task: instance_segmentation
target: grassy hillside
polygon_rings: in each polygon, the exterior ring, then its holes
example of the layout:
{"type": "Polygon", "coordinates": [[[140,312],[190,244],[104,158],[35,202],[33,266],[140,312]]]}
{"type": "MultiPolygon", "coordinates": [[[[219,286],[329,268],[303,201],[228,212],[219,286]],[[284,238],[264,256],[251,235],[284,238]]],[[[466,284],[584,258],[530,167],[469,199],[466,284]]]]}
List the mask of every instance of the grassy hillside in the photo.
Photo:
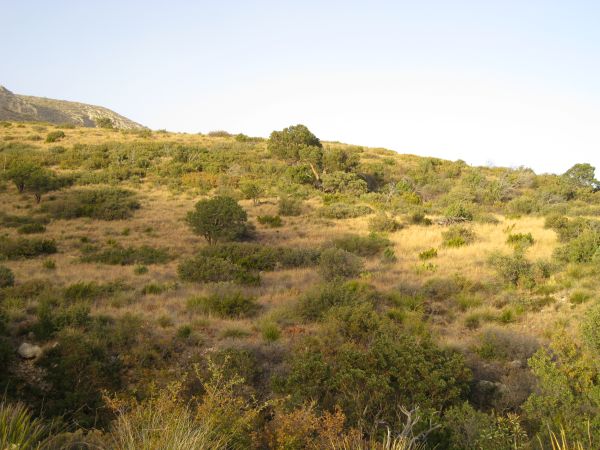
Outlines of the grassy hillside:
{"type": "MultiPolygon", "coordinates": [[[[489,168],[319,140],[300,126],[276,133],[268,140],[219,132],[196,134],[61,127],[40,123],[0,122],[0,234],[0,384],[6,395],[0,409],[0,420],[25,404],[46,448],[135,448],[410,448],[465,449],[598,448],[600,436],[598,262],[600,243],[600,197],[591,167],[580,163],[564,175],[537,175],[529,169],[489,168]],[[197,223],[213,205],[217,215],[235,214],[240,226],[232,231],[233,216],[227,217],[210,245],[197,223]],[[21,351],[23,342],[34,346],[30,356],[21,351]]],[[[0,449],[19,440],[0,436],[0,449]]]]}

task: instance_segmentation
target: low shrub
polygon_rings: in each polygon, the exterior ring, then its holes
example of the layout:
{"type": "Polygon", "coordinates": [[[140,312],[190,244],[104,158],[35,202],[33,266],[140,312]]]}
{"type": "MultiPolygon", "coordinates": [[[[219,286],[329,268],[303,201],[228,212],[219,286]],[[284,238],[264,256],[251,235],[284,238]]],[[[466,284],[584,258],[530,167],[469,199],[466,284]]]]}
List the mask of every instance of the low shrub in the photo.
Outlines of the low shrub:
{"type": "Polygon", "coordinates": [[[283,226],[283,222],[280,216],[278,215],[274,216],[270,215],[265,215],[263,216],[258,216],[257,219],[260,224],[265,225],[271,228],[278,228],[283,226]]]}
{"type": "Polygon", "coordinates": [[[284,196],[279,199],[278,206],[278,212],[280,216],[299,216],[302,212],[302,204],[301,200],[290,197],[284,196]]]}
{"type": "Polygon", "coordinates": [[[438,256],[438,252],[436,248],[431,248],[429,249],[419,253],[419,259],[424,260],[428,260],[434,258],[438,256]]]}
{"type": "Polygon", "coordinates": [[[279,339],[281,335],[281,331],[279,327],[276,323],[272,322],[268,322],[263,324],[262,324],[260,328],[261,334],[264,340],[268,342],[273,342],[279,339]]]}
{"type": "Polygon", "coordinates": [[[398,230],[402,228],[402,225],[393,218],[384,213],[377,215],[370,219],[368,225],[369,231],[374,232],[393,232],[398,230]]]}
{"type": "Polygon", "coordinates": [[[156,248],[145,245],[140,247],[126,247],[116,244],[104,249],[97,250],[92,247],[85,247],[86,254],[81,258],[83,262],[92,262],[113,265],[125,265],[140,264],[144,265],[155,264],[163,264],[169,262],[172,258],[166,249],[160,248],[156,248]]]}
{"type": "Polygon", "coordinates": [[[592,229],[585,229],[577,236],[570,240],[562,246],[556,249],[554,255],[559,261],[578,263],[585,263],[600,258],[600,232],[592,229]]]}
{"type": "Polygon", "coordinates": [[[178,274],[181,279],[185,281],[208,283],[213,282],[233,281],[244,284],[258,284],[260,281],[258,274],[250,272],[246,269],[227,260],[219,257],[213,257],[201,255],[183,261],[178,267],[178,274]]]}
{"type": "Polygon", "coordinates": [[[443,232],[442,235],[443,240],[442,245],[446,247],[459,247],[471,244],[475,239],[475,235],[472,230],[463,226],[455,225],[450,227],[447,231],[443,232]]]}
{"type": "Polygon", "coordinates": [[[222,318],[240,318],[253,316],[257,313],[259,306],[254,297],[247,296],[239,291],[235,291],[223,290],[223,291],[211,294],[204,297],[193,297],[187,301],[187,307],[188,311],[206,314],[212,314],[222,318]]]}
{"type": "Polygon", "coordinates": [[[0,266],[0,288],[3,288],[13,286],[14,284],[15,278],[14,280],[14,275],[11,269],[5,266],[0,266]]]}
{"type": "Polygon", "coordinates": [[[51,143],[56,142],[66,137],[65,132],[58,130],[51,132],[47,134],[45,141],[47,143],[51,143]]]}
{"type": "Polygon", "coordinates": [[[371,303],[375,303],[379,296],[376,290],[370,285],[356,281],[329,283],[319,285],[305,293],[300,298],[298,304],[298,314],[305,320],[310,321],[322,319],[327,312],[333,307],[347,305],[353,305],[366,302],[371,303]]]}
{"type": "Polygon", "coordinates": [[[0,237],[0,258],[11,259],[31,258],[42,255],[54,254],[58,251],[54,240],[42,239],[37,238],[29,239],[23,238],[15,239],[11,239],[7,237],[0,237]]]}
{"type": "Polygon", "coordinates": [[[586,302],[591,299],[592,296],[589,292],[581,290],[576,290],[569,295],[569,302],[572,304],[581,304],[586,302]]]}
{"type": "Polygon", "coordinates": [[[72,219],[82,217],[88,217],[93,219],[108,220],[119,220],[129,218],[134,210],[138,209],[140,205],[133,192],[127,190],[115,188],[99,188],[97,189],[78,189],[67,192],[56,199],[48,201],[42,206],[42,210],[59,219],[72,219]]]}
{"type": "Polygon", "coordinates": [[[534,239],[531,233],[517,233],[513,234],[509,234],[506,243],[518,249],[524,249],[534,244],[534,239]]]}
{"type": "Polygon", "coordinates": [[[46,227],[43,224],[39,223],[31,223],[29,224],[21,225],[17,230],[19,234],[31,234],[42,233],[46,231],[46,227]]]}
{"type": "Polygon", "coordinates": [[[391,246],[391,241],[374,233],[372,233],[367,236],[364,236],[349,234],[336,238],[332,242],[332,246],[360,256],[366,257],[378,254],[386,248],[391,246]]]}
{"type": "Polygon", "coordinates": [[[318,211],[318,215],[321,217],[331,219],[343,219],[354,218],[364,216],[372,213],[374,211],[369,206],[363,205],[350,205],[343,203],[334,203],[321,207],[318,211]]]}
{"type": "Polygon", "coordinates": [[[512,255],[503,255],[499,253],[495,253],[491,255],[488,261],[489,263],[497,272],[504,281],[515,286],[521,286],[529,288],[533,287],[535,284],[535,278],[534,265],[526,259],[522,252],[516,252],[512,255]]]}
{"type": "Polygon", "coordinates": [[[322,251],[319,262],[318,271],[324,280],[329,281],[347,278],[352,278],[358,276],[363,269],[363,262],[359,257],[352,253],[342,249],[333,247],[322,251]]]}
{"type": "Polygon", "coordinates": [[[104,284],[99,284],[95,282],[86,282],[82,281],[70,285],[65,288],[63,295],[66,300],[71,301],[94,300],[103,297],[109,296],[117,292],[129,289],[128,287],[121,282],[115,282],[104,284]]]}
{"type": "Polygon", "coordinates": [[[540,343],[534,336],[517,333],[513,330],[507,330],[496,326],[487,328],[480,334],[478,346],[476,350],[479,355],[485,359],[508,360],[519,360],[524,363],[540,348],[540,343]]]}
{"type": "Polygon", "coordinates": [[[456,203],[451,205],[445,210],[444,214],[447,218],[456,219],[460,219],[468,221],[472,221],[474,216],[472,210],[462,203],[456,203]]]}
{"type": "Polygon", "coordinates": [[[409,222],[412,224],[419,225],[423,225],[428,226],[433,224],[432,220],[426,217],[424,213],[420,212],[415,212],[409,216],[409,222]]]}
{"type": "Polygon", "coordinates": [[[600,303],[596,302],[593,306],[589,308],[581,324],[581,330],[584,343],[599,356],[600,354],[600,303]]]}

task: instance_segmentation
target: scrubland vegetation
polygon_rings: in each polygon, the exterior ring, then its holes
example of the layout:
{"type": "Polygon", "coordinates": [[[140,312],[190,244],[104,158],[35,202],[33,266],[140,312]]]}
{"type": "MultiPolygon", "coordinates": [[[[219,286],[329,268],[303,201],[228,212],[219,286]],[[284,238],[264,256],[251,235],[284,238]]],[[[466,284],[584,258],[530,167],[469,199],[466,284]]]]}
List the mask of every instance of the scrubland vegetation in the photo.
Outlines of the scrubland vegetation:
{"type": "Polygon", "coordinates": [[[120,131],[109,126],[93,129],[3,122],[0,127],[0,340],[0,449],[247,449],[595,449],[600,448],[600,195],[592,166],[578,163],[563,175],[537,175],[529,169],[471,167],[464,163],[398,154],[388,150],[322,142],[301,124],[273,133],[268,140],[220,131],[196,135],[143,131],[120,131]]]}

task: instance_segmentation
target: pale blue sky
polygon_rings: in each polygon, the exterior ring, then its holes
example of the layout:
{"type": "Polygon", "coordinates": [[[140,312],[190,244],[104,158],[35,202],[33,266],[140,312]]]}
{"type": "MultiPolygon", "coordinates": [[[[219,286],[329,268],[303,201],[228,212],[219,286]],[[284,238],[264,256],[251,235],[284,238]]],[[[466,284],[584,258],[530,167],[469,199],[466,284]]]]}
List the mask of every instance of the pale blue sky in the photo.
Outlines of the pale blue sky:
{"type": "Polygon", "coordinates": [[[261,136],[291,124],[304,123],[321,138],[371,146],[382,146],[402,152],[465,160],[474,164],[525,165],[541,171],[562,172],[578,161],[600,165],[600,1],[484,1],[270,1],[57,1],[0,0],[2,55],[0,65],[0,83],[18,93],[73,100],[106,106],[154,129],[194,132],[219,129],[261,136]]]}

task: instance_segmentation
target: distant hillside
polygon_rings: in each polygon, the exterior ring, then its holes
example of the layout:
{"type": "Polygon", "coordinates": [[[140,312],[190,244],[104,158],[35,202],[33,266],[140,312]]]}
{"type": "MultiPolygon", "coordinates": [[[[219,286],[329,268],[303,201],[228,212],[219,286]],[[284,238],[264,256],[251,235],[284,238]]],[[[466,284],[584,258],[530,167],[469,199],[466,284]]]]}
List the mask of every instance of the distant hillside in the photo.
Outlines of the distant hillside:
{"type": "Polygon", "coordinates": [[[143,129],[143,126],[106,108],[102,107],[75,102],[15,94],[4,87],[0,85],[0,120],[49,122],[56,124],[62,124],[67,123],[79,126],[96,127],[98,119],[107,118],[111,120],[114,127],[122,129],[143,129]]]}

